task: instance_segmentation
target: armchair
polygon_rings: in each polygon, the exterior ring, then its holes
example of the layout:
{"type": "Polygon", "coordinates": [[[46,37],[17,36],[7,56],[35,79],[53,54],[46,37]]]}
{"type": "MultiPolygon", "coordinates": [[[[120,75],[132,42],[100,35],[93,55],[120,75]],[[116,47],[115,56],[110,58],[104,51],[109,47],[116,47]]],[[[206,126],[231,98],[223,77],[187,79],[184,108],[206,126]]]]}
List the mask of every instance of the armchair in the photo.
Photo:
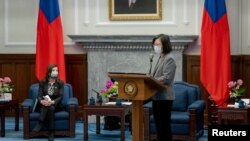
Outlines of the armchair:
{"type": "MultiPolygon", "coordinates": [[[[75,118],[77,110],[78,102],[77,98],[73,97],[73,92],[72,87],[70,84],[66,83],[64,86],[64,93],[62,101],[63,105],[65,105],[65,110],[59,111],[55,113],[55,130],[54,135],[59,135],[64,136],[75,137],[75,118]]],[[[23,115],[23,129],[24,127],[23,134],[23,138],[26,139],[37,136],[48,136],[48,133],[46,127],[42,128],[42,130],[37,133],[33,133],[32,130],[35,126],[37,124],[40,113],[33,110],[38,93],[38,90],[39,84],[37,83],[31,85],[29,89],[28,98],[24,100],[22,104],[21,103],[21,108],[23,115]]]]}
{"type": "MultiPolygon", "coordinates": [[[[174,82],[174,89],[176,97],[174,101],[173,100],[173,105],[171,115],[171,123],[173,138],[173,140],[185,140],[194,141],[199,137],[203,135],[204,123],[204,116],[205,104],[204,100],[201,100],[201,94],[200,89],[197,85],[186,83],[188,82],[181,81],[178,81],[174,82]]],[[[145,140],[153,140],[157,139],[156,132],[156,130],[154,120],[152,113],[152,102],[150,102],[144,105],[144,124],[145,140]]]]}

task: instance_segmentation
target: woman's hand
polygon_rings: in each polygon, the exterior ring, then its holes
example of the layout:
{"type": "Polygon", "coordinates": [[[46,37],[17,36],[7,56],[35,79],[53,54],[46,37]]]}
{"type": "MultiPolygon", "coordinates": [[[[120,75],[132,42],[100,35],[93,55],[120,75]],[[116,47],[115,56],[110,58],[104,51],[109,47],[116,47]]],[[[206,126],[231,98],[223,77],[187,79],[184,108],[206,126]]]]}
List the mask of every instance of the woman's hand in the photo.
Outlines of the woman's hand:
{"type": "Polygon", "coordinates": [[[42,99],[40,103],[44,106],[50,106],[56,102],[50,100],[44,99],[43,101],[42,99]]]}

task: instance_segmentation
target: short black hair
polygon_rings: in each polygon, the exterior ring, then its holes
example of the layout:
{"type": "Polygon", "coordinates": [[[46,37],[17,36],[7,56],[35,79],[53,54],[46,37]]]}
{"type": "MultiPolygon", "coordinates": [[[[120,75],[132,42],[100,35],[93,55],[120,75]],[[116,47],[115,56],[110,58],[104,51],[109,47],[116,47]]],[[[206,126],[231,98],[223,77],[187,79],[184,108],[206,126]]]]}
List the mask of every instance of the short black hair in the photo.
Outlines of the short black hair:
{"type": "Polygon", "coordinates": [[[161,34],[157,35],[157,36],[153,38],[152,42],[152,46],[153,45],[156,39],[160,39],[160,40],[162,44],[162,53],[165,54],[166,54],[172,51],[172,46],[170,41],[170,37],[168,35],[162,34],[161,34]]]}

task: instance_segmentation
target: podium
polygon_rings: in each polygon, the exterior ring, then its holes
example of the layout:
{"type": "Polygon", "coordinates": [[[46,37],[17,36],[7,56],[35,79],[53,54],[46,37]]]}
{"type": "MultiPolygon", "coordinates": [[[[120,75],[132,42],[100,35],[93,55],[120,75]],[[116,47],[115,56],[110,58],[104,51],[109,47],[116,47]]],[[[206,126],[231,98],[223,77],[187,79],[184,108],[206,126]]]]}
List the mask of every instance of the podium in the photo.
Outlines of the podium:
{"type": "Polygon", "coordinates": [[[118,98],[130,100],[132,100],[132,141],[142,141],[144,140],[143,119],[143,109],[144,109],[143,105],[143,101],[148,99],[152,97],[155,93],[157,90],[166,89],[166,87],[151,76],[141,73],[124,73],[112,72],[108,72],[108,76],[113,79],[117,81],[118,81],[118,98]]]}

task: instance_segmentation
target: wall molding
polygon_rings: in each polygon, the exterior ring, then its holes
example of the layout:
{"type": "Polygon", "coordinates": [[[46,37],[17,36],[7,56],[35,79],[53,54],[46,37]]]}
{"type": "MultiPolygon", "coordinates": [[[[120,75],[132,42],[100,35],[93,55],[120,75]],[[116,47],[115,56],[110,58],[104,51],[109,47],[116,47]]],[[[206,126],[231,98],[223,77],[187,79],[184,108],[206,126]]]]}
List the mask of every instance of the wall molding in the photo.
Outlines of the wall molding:
{"type": "MultiPolygon", "coordinates": [[[[84,0],[84,7],[83,5],[84,9],[84,23],[83,21],[84,25],[87,25],[85,26],[89,25],[90,21],[89,14],[89,9],[90,11],[89,6],[89,0],[84,0]]],[[[78,1],[79,0],[77,0],[77,1],[78,1]]],[[[77,8],[77,5],[76,6],[77,8]]]]}
{"type": "MultiPolygon", "coordinates": [[[[8,0],[4,0],[4,46],[7,47],[32,47],[36,46],[36,42],[35,41],[33,42],[10,42],[9,39],[9,12],[8,14],[9,6],[9,2],[8,0]]],[[[75,11],[74,12],[74,34],[78,34],[78,6],[78,1],[80,0],[74,0],[75,11]]],[[[62,14],[60,15],[62,20],[63,20],[62,12],[63,10],[63,2],[59,1],[60,13],[62,14]]],[[[66,46],[70,46],[74,44],[71,42],[64,42],[65,47],[66,46]]],[[[34,5],[38,8],[36,8],[38,11],[39,6],[39,2],[38,5],[34,5]]],[[[38,19],[38,15],[37,13],[35,18],[36,20],[38,19]]],[[[64,35],[66,35],[65,32],[64,35]]],[[[90,0],[85,0],[88,1],[90,0]]]]}
{"type": "MultiPolygon", "coordinates": [[[[82,48],[89,50],[89,49],[96,50],[100,49],[117,50],[151,50],[151,43],[152,39],[156,36],[152,35],[96,35],[98,36],[92,35],[68,35],[75,43],[80,44],[84,47],[82,48]]],[[[174,50],[182,50],[190,44],[194,42],[198,37],[197,35],[193,35],[187,36],[188,35],[184,35],[180,36],[170,36],[170,39],[174,50]]]]}
{"type": "Polygon", "coordinates": [[[188,11],[187,8],[188,10],[187,3],[188,3],[187,0],[183,0],[183,21],[184,25],[188,25],[189,24],[188,17],[188,11]]]}

